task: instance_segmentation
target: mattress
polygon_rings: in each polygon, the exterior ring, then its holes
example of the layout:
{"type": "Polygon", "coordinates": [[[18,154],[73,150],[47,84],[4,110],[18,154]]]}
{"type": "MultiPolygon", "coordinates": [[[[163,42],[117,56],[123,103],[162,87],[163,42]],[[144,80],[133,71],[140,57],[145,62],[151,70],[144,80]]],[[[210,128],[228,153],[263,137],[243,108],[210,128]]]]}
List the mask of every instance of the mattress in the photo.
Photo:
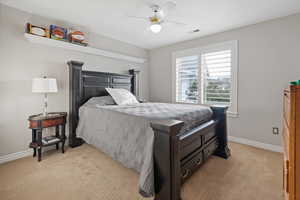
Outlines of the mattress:
{"type": "Polygon", "coordinates": [[[154,133],[150,126],[151,120],[166,119],[172,119],[184,121],[184,125],[181,131],[183,133],[211,119],[212,115],[212,111],[209,107],[200,105],[173,104],[161,103],[145,103],[122,106],[114,105],[100,106],[96,104],[86,104],[80,107],[79,112],[79,123],[76,131],[78,136],[105,153],[115,160],[121,163],[126,167],[133,169],[140,174],[139,185],[139,191],[142,196],[147,197],[155,196],[154,185],[154,168],[153,155],[154,133]]]}

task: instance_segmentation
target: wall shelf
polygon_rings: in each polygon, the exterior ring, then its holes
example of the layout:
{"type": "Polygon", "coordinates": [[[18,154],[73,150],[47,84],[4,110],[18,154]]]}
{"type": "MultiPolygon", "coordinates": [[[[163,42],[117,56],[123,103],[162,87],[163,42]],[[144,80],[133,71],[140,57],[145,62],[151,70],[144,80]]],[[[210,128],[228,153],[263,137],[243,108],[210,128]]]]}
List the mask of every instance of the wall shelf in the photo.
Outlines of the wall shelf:
{"type": "Polygon", "coordinates": [[[74,44],[67,42],[52,39],[38,36],[26,33],[24,35],[27,40],[33,43],[35,43],[50,46],[67,49],[73,51],[75,51],[93,55],[103,56],[116,59],[123,60],[136,63],[145,63],[147,59],[130,56],[125,55],[105,50],[103,50],[87,46],[87,47],[74,44]]]}

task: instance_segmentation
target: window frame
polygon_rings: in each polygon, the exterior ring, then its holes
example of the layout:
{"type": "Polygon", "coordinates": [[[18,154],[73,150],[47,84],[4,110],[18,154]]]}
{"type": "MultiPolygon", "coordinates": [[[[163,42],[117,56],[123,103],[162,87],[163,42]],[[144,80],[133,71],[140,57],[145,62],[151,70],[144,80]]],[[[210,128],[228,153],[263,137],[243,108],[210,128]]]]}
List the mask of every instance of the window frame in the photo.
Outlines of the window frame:
{"type": "MultiPolygon", "coordinates": [[[[198,55],[200,59],[200,64],[201,62],[201,56],[203,53],[207,53],[217,51],[227,50],[230,49],[232,53],[231,79],[231,102],[228,111],[228,116],[233,117],[238,117],[238,41],[236,40],[231,40],[233,41],[228,41],[214,44],[206,46],[204,46],[178,51],[172,53],[172,102],[174,103],[191,104],[198,104],[196,103],[189,103],[177,102],[176,99],[176,59],[181,57],[198,55]]],[[[200,98],[203,103],[202,97],[201,90],[199,93],[199,100],[200,98]]],[[[201,70],[202,66],[199,66],[198,72],[201,76],[201,70]]],[[[199,77],[199,85],[201,88],[201,77],[199,77]]],[[[210,106],[213,104],[209,104],[210,106]]]]}

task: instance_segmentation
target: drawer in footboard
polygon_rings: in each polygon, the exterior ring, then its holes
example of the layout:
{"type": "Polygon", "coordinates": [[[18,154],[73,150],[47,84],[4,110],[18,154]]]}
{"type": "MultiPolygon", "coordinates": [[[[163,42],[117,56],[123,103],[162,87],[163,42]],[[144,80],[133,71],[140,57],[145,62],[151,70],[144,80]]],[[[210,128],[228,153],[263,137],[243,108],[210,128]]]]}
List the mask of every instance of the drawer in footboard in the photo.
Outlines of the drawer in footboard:
{"type": "Polygon", "coordinates": [[[203,162],[203,151],[201,150],[195,152],[187,158],[181,161],[181,176],[182,182],[183,182],[192,175],[192,173],[198,169],[203,162]]]}
{"type": "Polygon", "coordinates": [[[180,143],[181,159],[182,159],[188,156],[193,152],[203,146],[206,141],[205,138],[206,138],[205,135],[214,135],[215,133],[215,126],[216,122],[213,120],[210,121],[205,123],[193,129],[182,135],[181,135],[180,139],[180,143]]]}
{"type": "Polygon", "coordinates": [[[203,149],[204,157],[205,160],[209,158],[215,151],[218,147],[218,141],[216,137],[214,137],[208,145],[205,145],[207,146],[203,149]]]}
{"type": "Polygon", "coordinates": [[[190,154],[185,158],[181,160],[181,177],[182,183],[190,177],[206,160],[214,153],[218,146],[218,142],[216,137],[212,137],[209,143],[205,144],[199,149],[190,154]]]}
{"type": "Polygon", "coordinates": [[[200,148],[202,145],[202,136],[199,134],[195,134],[191,136],[182,141],[181,146],[181,159],[185,158],[187,156],[198,148],[200,148]]]}
{"type": "Polygon", "coordinates": [[[213,139],[214,136],[216,136],[216,132],[213,130],[203,135],[203,142],[206,144],[207,143],[212,139],[213,139]]]}

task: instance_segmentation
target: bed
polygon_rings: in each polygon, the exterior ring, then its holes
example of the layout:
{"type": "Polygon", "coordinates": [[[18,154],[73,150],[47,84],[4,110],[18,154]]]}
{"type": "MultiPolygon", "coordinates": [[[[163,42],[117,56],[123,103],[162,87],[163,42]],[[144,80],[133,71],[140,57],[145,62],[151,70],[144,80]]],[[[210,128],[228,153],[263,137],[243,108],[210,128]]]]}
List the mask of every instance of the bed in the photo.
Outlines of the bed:
{"type": "Polygon", "coordinates": [[[213,106],[209,108],[204,106],[184,105],[157,103],[143,103],[135,105],[117,106],[98,106],[94,104],[87,104],[92,97],[99,97],[108,95],[106,88],[124,88],[135,94],[137,90],[137,78],[134,70],[129,71],[130,75],[87,71],[82,70],[83,62],[69,61],[69,98],[70,102],[69,119],[69,146],[74,147],[80,146],[84,141],[98,148],[127,167],[134,169],[140,173],[140,183],[139,187],[141,195],[146,197],[155,196],[155,200],[180,200],[180,186],[213,154],[227,159],[231,154],[227,144],[227,138],[226,115],[227,107],[213,106]]]}

